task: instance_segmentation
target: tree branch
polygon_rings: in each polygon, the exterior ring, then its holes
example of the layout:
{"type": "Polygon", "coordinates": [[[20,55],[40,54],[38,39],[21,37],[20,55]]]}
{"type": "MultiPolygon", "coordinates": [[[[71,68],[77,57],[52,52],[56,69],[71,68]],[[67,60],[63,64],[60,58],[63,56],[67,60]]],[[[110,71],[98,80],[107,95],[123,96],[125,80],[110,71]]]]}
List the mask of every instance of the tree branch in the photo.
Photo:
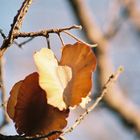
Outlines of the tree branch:
{"type": "Polygon", "coordinates": [[[18,11],[17,15],[15,17],[11,26],[11,29],[7,38],[6,39],[5,38],[1,47],[1,53],[0,51],[1,55],[2,56],[5,51],[10,45],[11,44],[13,43],[14,39],[14,35],[19,32],[20,29],[22,25],[22,23],[26,13],[27,13],[28,9],[32,2],[32,0],[25,0],[22,5],[20,9],[18,11]]]}
{"type": "Polygon", "coordinates": [[[56,33],[57,34],[66,30],[77,29],[81,29],[82,27],[77,25],[73,25],[73,26],[61,28],[53,29],[43,30],[36,32],[20,32],[15,34],[15,38],[24,37],[36,37],[41,36],[45,37],[49,35],[48,34],[52,33],[56,33]]]}
{"type": "MultiPolygon", "coordinates": [[[[83,28],[79,25],[73,25],[73,26],[61,28],[53,29],[43,30],[36,32],[19,32],[19,30],[17,31],[18,30],[13,31],[12,29],[13,32],[12,36],[10,32],[8,38],[5,38],[1,47],[0,56],[2,56],[5,51],[8,47],[8,46],[14,42],[18,47],[20,47],[25,44],[32,40],[34,37],[38,37],[40,36],[47,37],[50,33],[54,33],[58,34],[67,30],[75,29],[79,29],[83,28]],[[14,39],[16,39],[20,37],[30,37],[29,39],[25,41],[20,44],[14,41],[14,39]]],[[[20,25],[19,23],[18,25],[20,25]]]]}
{"type": "MultiPolygon", "coordinates": [[[[2,104],[4,104],[4,103],[6,100],[6,95],[4,83],[3,76],[3,57],[1,57],[0,60],[0,82],[1,94],[1,98],[2,104]]],[[[6,112],[6,107],[3,105],[3,110],[2,115],[3,119],[1,124],[0,125],[0,129],[2,129],[7,123],[8,125],[9,119],[6,112]]]]}

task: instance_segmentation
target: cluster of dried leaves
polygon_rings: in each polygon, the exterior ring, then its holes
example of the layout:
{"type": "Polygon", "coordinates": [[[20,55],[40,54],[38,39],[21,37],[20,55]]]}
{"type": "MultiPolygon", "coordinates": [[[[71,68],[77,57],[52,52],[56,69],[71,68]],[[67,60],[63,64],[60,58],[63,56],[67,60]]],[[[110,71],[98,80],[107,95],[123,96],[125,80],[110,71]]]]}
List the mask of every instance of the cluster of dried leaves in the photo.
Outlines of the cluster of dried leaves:
{"type": "MultiPolygon", "coordinates": [[[[34,54],[34,58],[38,71],[28,75],[25,79],[18,82],[14,85],[10,93],[10,97],[8,101],[7,110],[9,117],[15,122],[15,126],[17,131],[20,135],[25,135],[25,140],[27,136],[33,136],[34,139],[38,135],[49,134],[52,134],[49,132],[60,132],[67,124],[67,117],[69,116],[69,112],[71,108],[75,108],[80,104],[83,108],[90,100],[89,96],[91,91],[92,81],[92,72],[94,72],[96,65],[96,59],[94,54],[88,44],[74,37],[68,32],[65,30],[75,29],[79,29],[80,27],[75,25],[68,28],[43,30],[36,32],[20,32],[20,28],[21,28],[24,17],[28,10],[28,9],[32,2],[32,0],[25,0],[22,5],[14,19],[11,28],[7,37],[0,32],[4,39],[0,52],[0,59],[8,47],[13,43],[14,43],[21,47],[21,45],[30,41],[35,37],[42,36],[46,38],[48,37],[50,33],[54,33],[58,34],[63,45],[63,41],[59,33],[63,32],[69,35],[78,41],[76,44],[72,45],[69,44],[64,46],[62,50],[62,56],[59,62],[54,54],[50,49],[44,48],[34,54]],[[19,45],[14,40],[20,37],[31,37],[30,39],[24,42],[19,45]]],[[[87,108],[85,112],[78,118],[73,126],[69,129],[64,132],[70,131],[77,126],[87,113],[88,113],[96,106],[103,97],[107,91],[109,84],[118,77],[118,73],[115,75],[111,76],[104,86],[100,96],[91,107],[87,108]]],[[[55,134],[48,138],[53,140],[59,137],[60,133],[55,134]]],[[[90,41],[92,42],[96,42],[100,45],[101,40],[97,41],[90,41]]],[[[8,138],[8,136],[1,136],[0,134],[0,138],[8,138]]],[[[95,31],[93,32],[98,36],[95,31]]],[[[91,30],[93,28],[87,28],[91,30]]],[[[82,16],[85,14],[81,14],[82,16]]]]}
{"type": "MultiPolygon", "coordinates": [[[[92,74],[96,67],[96,58],[91,48],[85,44],[80,42],[78,42],[72,45],[70,44],[64,46],[62,50],[62,54],[60,62],[57,60],[54,54],[51,49],[43,48],[39,51],[34,54],[34,58],[38,71],[33,73],[29,75],[23,80],[16,83],[13,87],[11,91],[9,101],[8,99],[7,111],[11,119],[15,122],[15,126],[19,135],[24,134],[30,136],[46,134],[52,131],[57,130],[62,130],[67,124],[66,118],[68,117],[70,108],[74,108],[80,104],[84,108],[87,102],[88,104],[90,92],[92,87],[92,74]]],[[[49,139],[54,139],[59,136],[55,135],[49,139]]]]}

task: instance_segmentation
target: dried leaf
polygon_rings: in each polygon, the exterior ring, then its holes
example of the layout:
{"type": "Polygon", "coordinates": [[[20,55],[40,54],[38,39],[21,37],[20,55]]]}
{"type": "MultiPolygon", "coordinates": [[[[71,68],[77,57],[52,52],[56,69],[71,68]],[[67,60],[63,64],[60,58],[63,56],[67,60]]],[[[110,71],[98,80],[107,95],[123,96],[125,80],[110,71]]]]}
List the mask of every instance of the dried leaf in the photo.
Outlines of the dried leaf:
{"type": "Polygon", "coordinates": [[[39,77],[39,83],[42,89],[46,91],[47,95],[48,104],[53,105],[53,106],[58,108],[61,110],[66,109],[66,105],[64,101],[63,100],[63,93],[64,89],[67,85],[67,84],[70,80],[72,76],[71,68],[70,68],[67,66],[58,66],[58,63],[55,57],[53,52],[49,49],[45,48],[42,48],[39,52],[35,53],[34,57],[35,63],[38,69],[39,77]]]}
{"type": "MultiPolygon", "coordinates": [[[[68,116],[69,111],[67,110],[60,111],[60,110],[48,104],[45,91],[40,88],[39,83],[39,77],[37,73],[32,73],[34,74],[31,74],[25,78],[20,86],[19,91],[18,89],[17,101],[16,105],[14,104],[11,106],[15,106],[15,110],[14,119],[16,128],[18,133],[20,134],[24,134],[29,136],[33,135],[42,134],[46,134],[52,131],[57,130],[61,130],[65,127],[67,123],[66,119],[68,116]]],[[[52,140],[57,137],[59,136],[57,135],[50,138],[50,140],[52,140]]],[[[14,91],[16,91],[16,89],[12,92],[11,96],[14,96],[14,91]]],[[[18,86],[14,86],[15,89],[18,86]]],[[[12,98],[14,97],[9,97],[12,98]]]]}
{"type": "Polygon", "coordinates": [[[86,106],[91,100],[92,99],[88,96],[92,93],[90,91],[89,94],[84,98],[82,98],[82,100],[80,104],[80,105],[82,108],[86,108],[86,106]]]}
{"type": "Polygon", "coordinates": [[[62,51],[62,55],[60,63],[60,65],[65,66],[65,65],[70,67],[71,69],[72,67],[72,78],[66,87],[63,94],[64,98],[64,100],[68,106],[70,106],[74,107],[75,105],[79,105],[82,99],[83,98],[87,96],[91,90],[92,84],[92,72],[95,70],[96,66],[96,58],[90,47],[80,42],[78,42],[73,45],[67,44],[69,45],[64,46],[63,50],[62,51]]]}
{"type": "Polygon", "coordinates": [[[20,81],[14,85],[10,93],[10,97],[7,104],[7,112],[10,118],[13,119],[14,118],[15,110],[15,106],[17,102],[17,98],[20,86],[21,86],[22,82],[23,81],[20,81]]]}

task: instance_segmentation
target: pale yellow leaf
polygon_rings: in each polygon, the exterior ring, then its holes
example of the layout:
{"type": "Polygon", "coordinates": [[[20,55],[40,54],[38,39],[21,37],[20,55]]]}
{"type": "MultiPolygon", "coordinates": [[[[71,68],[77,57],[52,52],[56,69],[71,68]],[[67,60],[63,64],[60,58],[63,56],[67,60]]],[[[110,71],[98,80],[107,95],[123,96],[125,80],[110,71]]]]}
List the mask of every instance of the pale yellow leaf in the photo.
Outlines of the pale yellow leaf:
{"type": "Polygon", "coordinates": [[[55,57],[53,52],[49,49],[45,48],[42,48],[40,51],[35,53],[34,56],[35,63],[38,69],[39,77],[39,83],[42,89],[46,91],[48,103],[49,104],[60,109],[61,110],[66,109],[66,105],[63,99],[63,93],[64,89],[69,81],[71,80],[72,74],[71,68],[67,66],[58,66],[58,63],[55,57]]]}
{"type": "Polygon", "coordinates": [[[84,98],[82,98],[82,100],[80,104],[80,105],[82,108],[86,108],[86,106],[91,100],[92,99],[88,96],[92,93],[90,92],[89,91],[89,95],[84,98]]]}

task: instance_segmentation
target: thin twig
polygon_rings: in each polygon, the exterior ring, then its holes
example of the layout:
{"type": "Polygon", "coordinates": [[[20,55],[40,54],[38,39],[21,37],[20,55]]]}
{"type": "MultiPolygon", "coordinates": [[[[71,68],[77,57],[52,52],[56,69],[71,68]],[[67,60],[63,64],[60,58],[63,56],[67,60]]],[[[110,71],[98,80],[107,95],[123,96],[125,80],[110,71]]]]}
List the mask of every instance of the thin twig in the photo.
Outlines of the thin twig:
{"type": "Polygon", "coordinates": [[[34,37],[32,37],[28,39],[20,43],[19,43],[15,41],[14,40],[14,44],[15,44],[20,48],[24,45],[28,43],[34,39],[34,37]]]}
{"type": "Polygon", "coordinates": [[[87,45],[88,46],[93,47],[97,47],[97,44],[91,44],[87,43],[84,41],[78,38],[72,34],[66,31],[62,31],[65,33],[76,40],[76,41],[81,42],[87,45]]]}
{"type": "Polygon", "coordinates": [[[50,45],[49,34],[46,38],[48,49],[51,49],[50,45]]]}
{"type": "MultiPolygon", "coordinates": [[[[19,9],[17,14],[14,19],[13,24],[10,26],[12,27],[9,33],[9,38],[12,38],[14,37],[14,33],[16,32],[20,32],[19,31],[22,25],[22,23],[26,13],[27,13],[28,9],[32,2],[32,0],[25,0],[22,5],[20,9],[19,9]]],[[[12,40],[14,39],[10,39],[12,40]]]]}
{"type": "MultiPolygon", "coordinates": [[[[79,25],[73,25],[73,26],[61,28],[55,29],[42,30],[37,32],[20,32],[16,34],[15,33],[15,38],[24,37],[28,37],[35,38],[33,37],[43,36],[44,37],[49,36],[50,33],[56,33],[59,37],[63,46],[64,46],[64,42],[60,35],[61,32],[63,32],[67,34],[76,40],[82,42],[87,45],[93,47],[98,46],[96,45],[92,45],[85,42],[75,37],[75,36],[68,32],[66,31],[73,29],[79,29],[83,28],[79,25]]],[[[19,47],[19,44],[18,45],[19,47]]]]}
{"type": "Polygon", "coordinates": [[[6,35],[4,34],[2,29],[0,29],[0,33],[4,40],[6,37],[6,35]]]}
{"type": "Polygon", "coordinates": [[[62,135],[66,135],[64,134],[71,132],[78,126],[88,113],[92,111],[99,103],[105,95],[106,94],[108,89],[113,82],[117,80],[120,74],[122,73],[123,69],[122,67],[119,67],[117,71],[109,77],[108,81],[106,82],[102,89],[101,94],[92,105],[88,108],[87,108],[85,112],[81,115],[80,116],[71,127],[65,130],[62,135]]]}
{"type": "Polygon", "coordinates": [[[58,35],[58,36],[61,42],[63,47],[65,46],[65,44],[59,32],[58,35]]]}

